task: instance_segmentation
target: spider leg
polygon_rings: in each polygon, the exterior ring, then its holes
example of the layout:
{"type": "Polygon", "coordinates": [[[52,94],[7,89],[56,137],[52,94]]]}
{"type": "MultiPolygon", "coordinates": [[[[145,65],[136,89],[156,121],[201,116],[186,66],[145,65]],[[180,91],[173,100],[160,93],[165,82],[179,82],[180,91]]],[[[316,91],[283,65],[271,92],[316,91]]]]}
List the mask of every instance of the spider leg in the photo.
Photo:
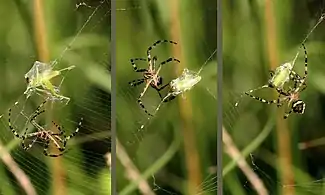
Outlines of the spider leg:
{"type": "Polygon", "coordinates": [[[300,92],[304,91],[307,87],[306,83],[304,82],[302,85],[301,90],[300,88],[300,92]]]}
{"type": "Polygon", "coordinates": [[[155,110],[155,112],[156,114],[159,110],[163,102],[164,103],[168,102],[176,98],[176,96],[171,93],[169,93],[163,98],[162,99],[162,100],[155,110]]]}
{"type": "MultiPolygon", "coordinates": [[[[11,111],[12,111],[10,107],[8,114],[8,124],[10,129],[15,136],[20,139],[24,140],[25,138],[25,136],[20,136],[18,132],[16,130],[11,123],[11,111]]],[[[29,128],[26,128],[26,132],[28,129],[29,128]]]]}
{"type": "Polygon", "coordinates": [[[150,85],[151,80],[148,81],[146,85],[142,92],[140,94],[137,100],[137,101],[140,106],[144,111],[144,112],[150,116],[154,116],[148,112],[144,105],[142,101],[142,97],[143,97],[146,91],[150,85]]]}
{"type": "Polygon", "coordinates": [[[163,98],[160,92],[162,90],[168,86],[169,86],[170,82],[166,84],[161,87],[157,88],[155,86],[155,88],[157,91],[161,99],[163,99],[163,98]]]}
{"type": "MultiPolygon", "coordinates": [[[[168,59],[164,61],[159,64],[159,69],[161,66],[173,61],[180,63],[180,60],[179,60],[175,58],[172,57],[168,58],[168,59]]],[[[162,95],[160,93],[161,90],[168,86],[170,82],[161,87],[155,87],[153,86],[154,89],[156,89],[161,99],[163,99],[162,95]]],[[[161,82],[162,84],[162,81],[161,82]]]]}
{"type": "Polygon", "coordinates": [[[151,56],[151,50],[157,46],[158,45],[162,43],[164,43],[177,44],[176,42],[168,40],[159,40],[155,42],[152,46],[148,47],[147,52],[147,57],[148,57],[147,61],[150,63],[152,61],[151,56]]]}
{"type": "Polygon", "coordinates": [[[290,111],[285,113],[284,118],[285,119],[287,119],[289,116],[293,111],[292,107],[290,110],[290,111]]]}
{"type": "MultiPolygon", "coordinates": [[[[36,122],[36,117],[45,112],[45,110],[41,110],[43,111],[39,111],[34,114],[35,115],[31,117],[29,122],[37,129],[40,131],[44,130],[45,129],[36,122]]],[[[25,131],[25,136],[27,132],[28,131],[25,131]]]]}
{"type": "Polygon", "coordinates": [[[148,70],[145,69],[138,69],[138,68],[135,63],[135,61],[146,61],[146,59],[142,58],[134,58],[130,60],[131,63],[135,72],[144,72],[148,70]]]}
{"type": "Polygon", "coordinates": [[[54,157],[58,157],[64,154],[63,152],[58,154],[50,154],[47,152],[50,144],[50,139],[48,139],[45,144],[44,148],[43,153],[45,156],[54,157]]]}
{"type": "MultiPolygon", "coordinates": [[[[240,95],[239,99],[240,99],[246,94],[247,96],[247,93],[251,93],[258,90],[265,88],[270,88],[270,85],[268,84],[266,85],[264,85],[260,87],[254,89],[248,90],[250,91],[244,92],[244,93],[240,95]]],[[[240,100],[238,100],[235,104],[235,106],[238,106],[240,100]]]]}
{"type": "Polygon", "coordinates": [[[280,88],[276,88],[276,90],[279,94],[279,98],[281,95],[287,96],[291,95],[289,93],[284,91],[284,90],[280,88]]]}
{"type": "Polygon", "coordinates": [[[130,81],[129,84],[133,87],[134,87],[141,84],[146,80],[144,79],[135,79],[137,80],[130,81]]]}
{"type": "MultiPolygon", "coordinates": [[[[277,107],[281,107],[282,105],[281,101],[278,101],[277,107]]],[[[279,94],[278,97],[277,101],[279,99],[280,100],[282,94],[279,94]]]]}
{"type": "Polygon", "coordinates": [[[58,134],[52,134],[52,136],[56,138],[56,139],[62,143],[63,143],[64,140],[61,138],[59,137],[62,135],[58,134]]]}
{"type": "Polygon", "coordinates": [[[299,76],[301,75],[299,75],[294,71],[292,70],[290,74],[290,79],[295,80],[301,80],[303,79],[299,76]]]}
{"type": "Polygon", "coordinates": [[[268,85],[263,85],[263,86],[253,89],[250,90],[244,93],[244,94],[249,93],[251,93],[258,90],[265,88],[270,88],[270,86],[268,85]]]}
{"type": "MultiPolygon", "coordinates": [[[[65,146],[63,146],[61,147],[59,143],[53,138],[53,133],[50,138],[55,145],[57,149],[61,152],[63,152],[65,150],[65,146]]],[[[65,143],[61,138],[57,140],[61,141],[60,142],[64,144],[65,143]]],[[[54,137],[57,138],[58,138],[58,134],[55,134],[54,137]]]]}
{"type": "Polygon", "coordinates": [[[302,46],[304,50],[305,65],[304,76],[302,77],[293,71],[291,72],[290,77],[295,81],[294,88],[297,89],[298,89],[303,86],[303,89],[299,90],[302,91],[307,87],[306,83],[306,79],[308,75],[308,57],[306,48],[304,44],[302,44],[302,46]]]}
{"type": "Polygon", "coordinates": [[[76,129],[71,135],[67,136],[66,135],[63,141],[63,149],[65,149],[66,144],[68,140],[75,136],[76,136],[80,129],[82,125],[83,119],[84,118],[81,118],[79,123],[78,124],[76,129]]]}
{"type": "Polygon", "coordinates": [[[34,113],[38,112],[40,109],[41,108],[44,106],[47,101],[46,99],[45,101],[44,101],[37,107],[35,112],[34,113]]]}
{"type": "Polygon", "coordinates": [[[164,103],[168,102],[176,98],[176,96],[172,95],[168,96],[170,97],[165,97],[163,100],[164,103]]]}
{"type": "Polygon", "coordinates": [[[21,144],[24,150],[26,151],[32,147],[37,140],[37,137],[36,137],[32,140],[33,141],[26,146],[25,144],[25,140],[23,140],[21,144]]]}
{"type": "Polygon", "coordinates": [[[137,101],[138,103],[144,111],[144,112],[150,116],[154,116],[152,114],[148,112],[148,111],[145,107],[141,99],[139,97],[137,101]]]}
{"type": "Polygon", "coordinates": [[[304,49],[304,52],[305,56],[304,54],[305,60],[305,68],[304,75],[302,79],[305,80],[308,74],[308,63],[307,52],[306,48],[304,44],[302,44],[302,45],[304,49]]]}
{"type": "Polygon", "coordinates": [[[306,79],[308,75],[308,63],[307,52],[306,48],[304,44],[302,44],[304,50],[305,58],[305,67],[304,76],[300,79],[298,85],[295,81],[295,89],[296,91],[300,91],[300,92],[306,89],[307,85],[306,83],[306,79]]]}
{"type": "Polygon", "coordinates": [[[171,57],[166,60],[160,63],[159,66],[161,66],[173,61],[180,63],[180,60],[179,60],[175,58],[171,57]]]}
{"type": "Polygon", "coordinates": [[[81,118],[80,121],[77,126],[76,130],[70,135],[65,138],[67,140],[71,139],[72,137],[76,136],[76,135],[79,131],[81,127],[83,120],[83,118],[81,118]]]}
{"type": "Polygon", "coordinates": [[[63,135],[64,133],[61,127],[62,126],[60,126],[53,121],[52,120],[53,125],[59,130],[59,134],[52,134],[55,135],[63,135]]]}

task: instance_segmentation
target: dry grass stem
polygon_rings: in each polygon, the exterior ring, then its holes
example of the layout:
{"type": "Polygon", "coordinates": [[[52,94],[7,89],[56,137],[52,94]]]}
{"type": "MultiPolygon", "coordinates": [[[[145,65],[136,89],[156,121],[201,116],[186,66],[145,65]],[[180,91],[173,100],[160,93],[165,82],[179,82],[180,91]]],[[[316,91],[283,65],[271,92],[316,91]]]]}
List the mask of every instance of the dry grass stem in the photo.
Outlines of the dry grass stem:
{"type": "Polygon", "coordinates": [[[116,155],[117,157],[121,163],[125,168],[126,172],[126,176],[130,181],[134,182],[138,182],[138,187],[140,192],[145,195],[155,195],[155,194],[150,187],[150,186],[147,182],[147,181],[142,178],[140,173],[131,160],[128,155],[124,148],[121,144],[117,138],[116,139],[116,155]]]}
{"type": "Polygon", "coordinates": [[[259,195],[266,195],[268,194],[267,190],[264,185],[260,178],[259,178],[249,166],[242,155],[233,142],[232,138],[231,137],[228,133],[226,129],[223,127],[223,137],[222,137],[225,147],[224,146],[225,151],[232,159],[236,159],[238,166],[242,171],[244,173],[248,180],[259,195]]]}

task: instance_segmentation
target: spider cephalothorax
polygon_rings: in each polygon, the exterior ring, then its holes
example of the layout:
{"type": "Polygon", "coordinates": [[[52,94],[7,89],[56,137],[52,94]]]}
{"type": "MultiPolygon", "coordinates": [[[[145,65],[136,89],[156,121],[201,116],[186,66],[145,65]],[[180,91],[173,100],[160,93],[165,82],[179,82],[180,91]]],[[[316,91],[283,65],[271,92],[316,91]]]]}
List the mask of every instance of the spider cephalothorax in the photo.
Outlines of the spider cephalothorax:
{"type": "Polygon", "coordinates": [[[146,109],[141,99],[144,95],[148,88],[150,86],[156,90],[161,98],[162,98],[160,91],[170,84],[168,83],[164,85],[163,84],[163,79],[159,74],[160,71],[162,66],[170,62],[174,61],[179,63],[180,62],[178,59],[171,57],[164,61],[158,64],[158,68],[156,69],[157,56],[151,57],[151,50],[158,45],[162,43],[166,43],[177,44],[176,42],[167,40],[158,40],[151,46],[147,49],[147,59],[141,58],[135,58],[130,60],[132,65],[135,72],[139,72],[143,73],[143,78],[134,80],[128,83],[132,86],[136,86],[139,85],[143,83],[147,83],[146,84],[143,90],[140,94],[137,101],[138,103],[141,107],[148,115],[153,116],[146,109]],[[135,61],[145,61],[149,64],[147,69],[139,69],[135,63],[135,61]]]}

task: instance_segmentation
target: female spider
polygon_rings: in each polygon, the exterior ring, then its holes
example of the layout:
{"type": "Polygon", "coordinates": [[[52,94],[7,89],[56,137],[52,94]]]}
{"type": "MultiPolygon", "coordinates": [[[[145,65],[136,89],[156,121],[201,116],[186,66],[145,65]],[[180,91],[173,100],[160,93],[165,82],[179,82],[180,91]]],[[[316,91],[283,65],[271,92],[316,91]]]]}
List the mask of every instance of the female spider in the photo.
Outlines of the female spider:
{"type": "Polygon", "coordinates": [[[163,81],[162,76],[158,76],[162,66],[170,62],[174,61],[179,63],[180,62],[178,59],[171,57],[164,61],[160,63],[158,69],[155,68],[157,59],[157,56],[151,57],[151,50],[161,43],[164,43],[177,44],[176,42],[167,40],[158,40],[151,46],[147,49],[147,59],[141,58],[135,58],[130,60],[132,65],[135,72],[140,72],[143,74],[143,78],[134,80],[128,83],[132,86],[136,86],[141,84],[145,82],[146,84],[143,90],[140,94],[137,100],[138,103],[144,111],[146,113],[150,116],[154,116],[148,112],[142,102],[142,98],[149,87],[150,86],[156,90],[161,98],[162,98],[160,91],[170,84],[168,83],[163,86],[162,87],[163,81]],[[140,69],[136,66],[135,61],[147,61],[148,63],[148,68],[146,69],[140,69]]]}
{"type": "Polygon", "coordinates": [[[47,130],[36,122],[36,117],[45,112],[45,110],[40,111],[40,108],[46,103],[44,102],[43,102],[30,117],[29,122],[39,131],[31,133],[27,133],[28,128],[26,128],[24,134],[20,136],[11,122],[11,109],[9,109],[9,117],[8,119],[9,123],[9,127],[14,135],[18,138],[22,140],[22,146],[25,151],[26,151],[32,147],[37,140],[41,140],[44,144],[44,148],[43,153],[45,156],[54,157],[58,157],[64,154],[65,148],[67,141],[76,135],[81,127],[82,122],[83,118],[82,117],[75,131],[71,135],[67,136],[66,137],[65,133],[61,127],[53,122],[52,120],[52,122],[56,127],[59,131],[59,133],[55,133],[51,130],[47,130]],[[49,146],[51,141],[52,141],[55,146],[61,153],[57,154],[49,154],[48,151],[49,146]],[[26,146],[25,141],[31,138],[33,138],[31,142],[26,146]]]}
{"type": "MultiPolygon", "coordinates": [[[[269,101],[259,97],[253,96],[250,92],[254,91],[252,90],[248,92],[245,92],[245,94],[263,103],[272,104],[277,104],[278,107],[281,107],[285,101],[290,109],[289,111],[285,113],[284,118],[285,119],[287,119],[292,112],[298,114],[303,114],[305,110],[306,105],[305,104],[300,98],[299,100],[299,94],[307,88],[306,80],[307,78],[307,72],[305,69],[305,73],[303,77],[302,77],[296,73],[292,76],[294,83],[293,88],[289,87],[288,91],[286,91],[282,89],[278,89],[279,95],[278,99],[269,101]]],[[[305,60],[307,67],[307,59],[306,62],[305,60]]],[[[305,53],[307,55],[306,50],[305,53]]]]}
{"type": "MultiPolygon", "coordinates": [[[[306,82],[305,80],[307,76],[308,72],[308,63],[307,52],[306,48],[304,44],[302,44],[304,50],[305,58],[305,67],[304,76],[300,77],[297,73],[292,70],[293,66],[294,63],[286,63],[278,67],[277,67],[275,71],[270,71],[270,76],[272,77],[268,80],[268,84],[262,86],[248,91],[243,93],[247,95],[255,91],[265,88],[270,88],[275,89],[278,93],[283,95],[284,85],[290,81],[293,81],[296,86],[299,82],[299,86],[303,85],[306,86],[306,82]]],[[[239,102],[236,102],[235,106],[239,106],[238,105],[239,102]]],[[[242,97],[243,95],[239,96],[242,97]]]]}

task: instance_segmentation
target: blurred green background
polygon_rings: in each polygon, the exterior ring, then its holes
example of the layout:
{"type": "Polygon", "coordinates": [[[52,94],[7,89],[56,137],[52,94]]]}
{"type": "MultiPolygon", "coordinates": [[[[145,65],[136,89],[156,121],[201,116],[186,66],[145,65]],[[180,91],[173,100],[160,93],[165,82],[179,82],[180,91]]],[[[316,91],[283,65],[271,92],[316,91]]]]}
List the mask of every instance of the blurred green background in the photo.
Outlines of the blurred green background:
{"type": "MultiPolygon", "coordinates": [[[[223,84],[224,104],[223,102],[224,121],[223,125],[232,138],[235,144],[246,158],[247,163],[264,184],[269,194],[325,194],[324,180],[325,150],[324,144],[325,90],[324,86],[325,78],[324,69],[325,25],[323,21],[312,34],[306,44],[308,55],[308,70],[307,89],[299,96],[306,104],[305,114],[301,115],[292,114],[287,120],[283,120],[284,110],[278,110],[276,106],[263,104],[246,96],[241,99],[236,109],[234,105],[241,93],[266,84],[269,77],[269,70],[273,70],[277,66],[293,59],[302,41],[310,30],[317,22],[325,8],[325,2],[321,0],[292,1],[223,1],[223,59],[224,69],[223,76],[224,80],[223,84]],[[253,158],[249,155],[253,153],[253,158]]],[[[234,165],[228,154],[224,153],[224,161],[223,165],[224,173],[224,193],[237,195],[244,194],[257,194],[253,187],[239,168],[234,165]]],[[[253,94],[268,99],[275,99],[275,95],[271,89],[264,89],[253,94]]],[[[294,70],[302,75],[304,66],[302,49],[294,70]]]]}
{"type": "MultiPolygon", "coordinates": [[[[216,163],[216,105],[216,101],[213,97],[216,93],[216,60],[215,55],[205,63],[216,49],[216,1],[183,0],[161,1],[156,0],[144,1],[124,1],[117,1],[117,26],[116,30],[117,42],[116,49],[117,61],[116,65],[117,79],[117,102],[116,106],[117,114],[117,180],[118,194],[216,194],[217,182],[215,169],[216,163]],[[137,103],[137,99],[144,88],[144,84],[132,88],[128,83],[133,80],[143,78],[142,74],[134,71],[130,62],[130,58],[147,58],[146,54],[147,48],[156,41],[163,39],[176,41],[178,45],[162,44],[152,50],[152,55],[158,56],[158,63],[170,57],[178,58],[181,62],[180,64],[170,63],[163,66],[160,74],[163,78],[164,84],[179,76],[185,67],[197,72],[204,63],[205,67],[201,73],[202,78],[201,82],[186,94],[184,99],[180,96],[174,100],[164,104],[156,115],[148,121],[146,114],[137,103]],[[144,130],[139,131],[141,125],[146,124],[144,130]],[[138,188],[137,181],[141,182],[138,188]],[[143,176],[144,181],[140,181],[143,176]]],[[[160,102],[159,94],[153,89],[149,87],[142,100],[149,112],[153,113],[160,102]]],[[[137,65],[142,68],[147,68],[149,64],[140,61],[137,65]]],[[[167,94],[168,88],[162,91],[163,96],[167,94]]]]}
{"type": "MultiPolygon", "coordinates": [[[[30,1],[19,0],[9,1],[1,0],[0,5],[0,13],[2,21],[0,28],[0,75],[1,79],[0,88],[0,115],[2,115],[0,127],[0,147],[6,151],[1,153],[0,174],[1,182],[0,193],[5,195],[26,194],[26,190],[21,185],[17,177],[23,180],[29,190],[27,194],[67,194],[71,195],[86,194],[110,194],[110,186],[109,161],[105,158],[105,154],[109,154],[110,142],[109,136],[110,122],[110,78],[108,56],[110,25],[109,9],[110,1],[68,1],[64,0],[30,1]],[[76,68],[53,80],[57,85],[63,77],[65,79],[60,89],[62,94],[71,98],[70,103],[66,106],[58,101],[46,107],[46,114],[38,118],[38,123],[49,129],[52,128],[51,119],[63,127],[68,135],[73,132],[81,117],[84,117],[83,125],[76,137],[72,138],[67,145],[68,152],[59,158],[50,158],[43,155],[43,143],[38,142],[27,152],[20,147],[20,140],[15,139],[8,126],[8,109],[13,107],[13,112],[12,117],[17,130],[22,133],[26,119],[18,113],[22,112],[28,115],[43,101],[43,97],[35,95],[25,103],[23,93],[26,87],[24,75],[32,66],[36,60],[48,62],[57,59],[68,45],[70,49],[65,52],[54,69],[61,69],[75,64],[76,68]],[[89,22],[82,31],[77,34],[88,18],[89,22]],[[12,106],[16,100],[20,103],[16,108],[12,106]],[[27,175],[26,179],[19,174],[27,175]],[[77,7],[82,3],[86,5],[77,7]],[[69,45],[75,37],[73,44],[69,45]],[[20,169],[22,173],[17,173],[20,169]]],[[[29,126],[31,131],[36,131],[29,126]]]]}

